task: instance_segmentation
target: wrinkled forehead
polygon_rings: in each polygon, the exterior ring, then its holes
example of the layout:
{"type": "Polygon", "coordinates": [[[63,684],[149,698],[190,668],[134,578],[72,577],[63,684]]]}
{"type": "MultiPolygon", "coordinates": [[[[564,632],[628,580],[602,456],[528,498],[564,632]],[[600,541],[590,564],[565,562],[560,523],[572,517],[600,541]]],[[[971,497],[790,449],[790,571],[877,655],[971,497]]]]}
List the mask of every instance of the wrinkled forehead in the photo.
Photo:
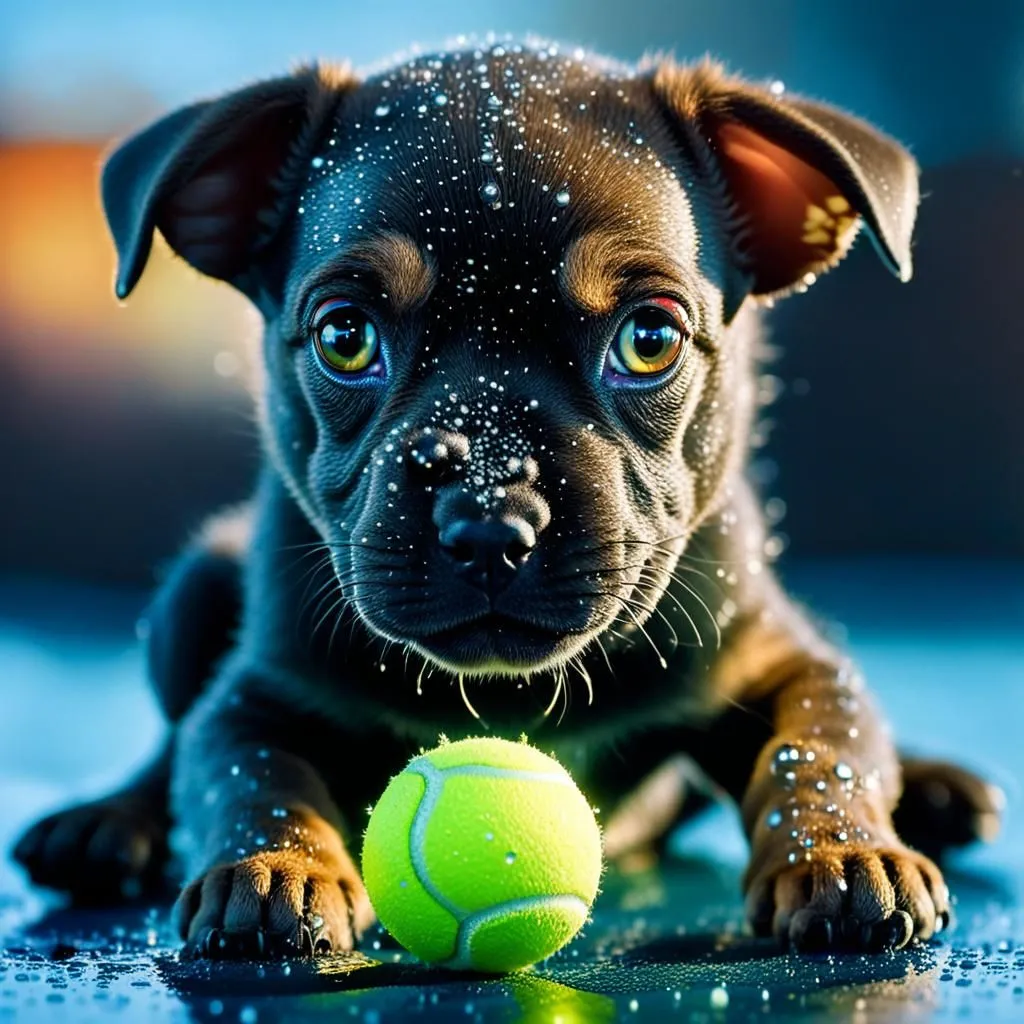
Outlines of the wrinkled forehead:
{"type": "Polygon", "coordinates": [[[309,262],[323,260],[385,232],[411,238],[443,273],[458,262],[465,277],[465,259],[515,260],[520,273],[530,266],[538,277],[550,276],[572,241],[589,231],[615,232],[635,246],[671,251],[680,264],[693,261],[696,247],[689,202],[669,130],[652,99],[646,82],[617,66],[549,49],[495,47],[416,59],[367,81],[344,100],[331,131],[312,159],[299,201],[298,257],[309,262]]]}

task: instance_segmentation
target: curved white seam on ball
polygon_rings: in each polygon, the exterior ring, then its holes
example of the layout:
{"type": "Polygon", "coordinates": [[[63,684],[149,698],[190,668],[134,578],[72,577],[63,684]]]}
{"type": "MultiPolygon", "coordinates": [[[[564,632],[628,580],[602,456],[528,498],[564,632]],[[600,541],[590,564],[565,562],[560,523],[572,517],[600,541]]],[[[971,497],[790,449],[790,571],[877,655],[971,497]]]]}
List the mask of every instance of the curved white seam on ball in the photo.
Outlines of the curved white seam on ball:
{"type": "Polygon", "coordinates": [[[512,913],[549,908],[559,908],[581,911],[584,921],[589,913],[589,906],[581,897],[571,894],[551,895],[528,897],[507,901],[470,914],[460,923],[455,954],[444,962],[445,966],[454,967],[472,967],[471,941],[480,927],[496,919],[512,913]]]}
{"type": "Polygon", "coordinates": [[[469,764],[451,766],[434,770],[445,776],[471,776],[504,779],[519,781],[551,783],[575,788],[575,783],[568,777],[560,774],[494,767],[485,765],[469,764]]]}
{"type": "Polygon", "coordinates": [[[413,818],[409,841],[409,855],[414,872],[421,885],[434,900],[454,917],[461,930],[461,921],[466,917],[466,912],[453,903],[438,890],[431,880],[425,863],[424,850],[427,826],[432,812],[436,807],[442,793],[444,781],[441,772],[425,760],[412,762],[407,768],[424,779],[425,789],[413,818]]]}

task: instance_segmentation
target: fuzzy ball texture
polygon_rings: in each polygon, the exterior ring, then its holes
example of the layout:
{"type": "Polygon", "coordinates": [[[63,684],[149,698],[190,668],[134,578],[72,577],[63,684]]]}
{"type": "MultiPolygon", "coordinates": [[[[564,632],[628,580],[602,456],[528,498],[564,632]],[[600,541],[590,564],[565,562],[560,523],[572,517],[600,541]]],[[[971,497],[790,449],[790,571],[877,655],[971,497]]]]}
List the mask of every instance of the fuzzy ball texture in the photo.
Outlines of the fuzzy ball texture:
{"type": "Polygon", "coordinates": [[[580,931],[597,893],[602,868],[601,835],[592,810],[566,770],[558,762],[526,743],[486,738],[446,743],[411,760],[402,773],[392,779],[373,811],[365,834],[362,860],[364,883],[380,921],[399,942],[424,962],[491,972],[517,970],[553,954],[580,931]]]}

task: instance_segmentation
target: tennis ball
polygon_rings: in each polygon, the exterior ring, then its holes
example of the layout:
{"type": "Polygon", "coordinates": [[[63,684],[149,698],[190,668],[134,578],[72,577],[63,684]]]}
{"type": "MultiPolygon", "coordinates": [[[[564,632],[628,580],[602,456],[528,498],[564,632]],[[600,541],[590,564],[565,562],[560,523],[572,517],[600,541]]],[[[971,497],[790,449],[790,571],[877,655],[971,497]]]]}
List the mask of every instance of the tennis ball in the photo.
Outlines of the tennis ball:
{"type": "Polygon", "coordinates": [[[601,835],[592,810],[564,767],[525,742],[477,738],[447,743],[412,759],[402,773],[393,778],[372,812],[364,838],[362,865],[366,890],[381,922],[402,945],[425,962],[492,973],[519,969],[553,954],[576,934],[585,921],[597,892],[601,871],[601,835]]]}

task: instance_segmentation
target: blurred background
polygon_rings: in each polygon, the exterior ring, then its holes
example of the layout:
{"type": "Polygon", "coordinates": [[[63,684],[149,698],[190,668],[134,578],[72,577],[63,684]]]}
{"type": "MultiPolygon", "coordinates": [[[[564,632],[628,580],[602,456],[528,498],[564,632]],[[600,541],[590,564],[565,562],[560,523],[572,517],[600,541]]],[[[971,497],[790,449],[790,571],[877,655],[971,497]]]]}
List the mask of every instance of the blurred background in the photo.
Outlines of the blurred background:
{"type": "Polygon", "coordinates": [[[770,412],[754,472],[767,495],[783,499],[788,557],[924,555],[1002,559],[1024,556],[1024,306],[1024,263],[1019,250],[1024,211],[1024,2],[1004,0],[942,5],[926,0],[633,0],[628,4],[589,0],[322,2],[318,0],[147,3],[125,0],[4,0],[0,53],[0,481],[0,578],[54,578],[143,585],[210,508],[245,496],[254,472],[255,433],[243,384],[243,342],[260,328],[245,300],[194,273],[161,246],[134,296],[122,307],[112,297],[113,254],[101,215],[96,182],[103,154],[114,140],[172,108],[316,57],[373,65],[414,42],[427,49],[462,33],[536,33],[632,60],[655,48],[693,59],[709,51],[737,71],[839,104],[874,122],[910,145],[924,170],[914,280],[904,287],[888,276],[863,240],[839,270],[770,314],[779,355],[764,390],[780,395],[770,412]]]}

